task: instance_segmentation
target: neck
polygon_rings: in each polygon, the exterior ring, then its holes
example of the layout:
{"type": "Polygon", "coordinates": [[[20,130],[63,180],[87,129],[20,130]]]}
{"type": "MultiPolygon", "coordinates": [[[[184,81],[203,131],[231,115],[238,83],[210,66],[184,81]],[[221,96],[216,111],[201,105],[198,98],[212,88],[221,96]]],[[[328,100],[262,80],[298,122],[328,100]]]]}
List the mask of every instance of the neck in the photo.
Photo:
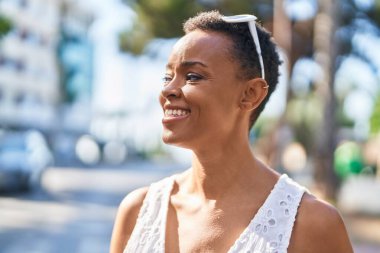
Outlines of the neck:
{"type": "Polygon", "coordinates": [[[241,142],[235,141],[229,141],[224,144],[222,142],[218,145],[205,145],[206,148],[195,150],[193,150],[193,156],[191,174],[191,179],[189,189],[192,192],[202,194],[207,199],[219,199],[229,191],[246,185],[248,181],[252,182],[252,178],[260,171],[261,165],[255,158],[251,151],[248,139],[246,137],[245,140],[241,142]]]}

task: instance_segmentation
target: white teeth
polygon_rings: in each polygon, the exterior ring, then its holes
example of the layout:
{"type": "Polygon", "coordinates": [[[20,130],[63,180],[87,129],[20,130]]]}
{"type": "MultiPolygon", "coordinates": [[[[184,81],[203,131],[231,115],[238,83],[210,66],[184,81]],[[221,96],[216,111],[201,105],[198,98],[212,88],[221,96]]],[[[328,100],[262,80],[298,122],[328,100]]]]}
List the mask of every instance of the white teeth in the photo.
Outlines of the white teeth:
{"type": "Polygon", "coordinates": [[[184,110],[180,109],[174,109],[176,110],[169,109],[167,110],[165,110],[165,115],[168,116],[183,116],[189,114],[189,111],[184,110]]]}

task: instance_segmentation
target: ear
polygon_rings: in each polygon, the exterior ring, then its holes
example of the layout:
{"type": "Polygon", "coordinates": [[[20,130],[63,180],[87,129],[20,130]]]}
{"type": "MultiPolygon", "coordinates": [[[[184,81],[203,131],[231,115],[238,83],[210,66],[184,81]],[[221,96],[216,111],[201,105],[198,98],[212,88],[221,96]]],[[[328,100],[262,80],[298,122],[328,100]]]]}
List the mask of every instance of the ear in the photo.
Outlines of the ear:
{"type": "Polygon", "coordinates": [[[244,110],[248,110],[250,111],[256,109],[261,103],[267,95],[268,93],[268,87],[269,87],[265,80],[260,78],[254,78],[256,79],[251,79],[247,81],[243,90],[240,102],[240,108],[244,110]]]}

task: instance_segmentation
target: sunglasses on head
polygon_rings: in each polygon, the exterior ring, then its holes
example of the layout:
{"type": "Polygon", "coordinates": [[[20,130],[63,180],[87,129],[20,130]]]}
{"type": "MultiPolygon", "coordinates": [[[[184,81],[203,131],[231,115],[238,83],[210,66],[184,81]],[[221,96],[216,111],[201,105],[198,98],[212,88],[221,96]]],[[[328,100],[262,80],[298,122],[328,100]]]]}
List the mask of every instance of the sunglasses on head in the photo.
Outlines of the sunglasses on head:
{"type": "Polygon", "coordinates": [[[258,55],[261,69],[261,76],[264,80],[265,79],[265,75],[263,59],[262,57],[260,44],[259,42],[258,35],[256,27],[256,23],[257,17],[253,15],[243,14],[244,15],[224,16],[223,15],[222,20],[228,23],[240,23],[247,22],[249,27],[250,32],[253,38],[254,43],[255,45],[256,51],[258,55]]]}

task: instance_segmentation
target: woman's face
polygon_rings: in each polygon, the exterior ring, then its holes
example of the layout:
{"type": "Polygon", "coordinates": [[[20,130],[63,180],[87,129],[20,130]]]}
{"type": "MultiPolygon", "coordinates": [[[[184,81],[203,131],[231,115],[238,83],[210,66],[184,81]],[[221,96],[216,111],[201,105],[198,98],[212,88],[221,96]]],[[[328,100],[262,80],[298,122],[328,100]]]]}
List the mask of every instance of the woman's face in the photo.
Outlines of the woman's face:
{"type": "Polygon", "coordinates": [[[239,105],[244,81],[238,78],[238,66],[228,51],[232,44],[229,38],[219,33],[196,30],[181,38],[174,47],[168,61],[162,92],[160,96],[160,103],[164,111],[163,124],[163,142],[191,149],[214,143],[223,143],[228,138],[232,138],[236,129],[236,124],[240,124],[241,111],[239,105]]]}

